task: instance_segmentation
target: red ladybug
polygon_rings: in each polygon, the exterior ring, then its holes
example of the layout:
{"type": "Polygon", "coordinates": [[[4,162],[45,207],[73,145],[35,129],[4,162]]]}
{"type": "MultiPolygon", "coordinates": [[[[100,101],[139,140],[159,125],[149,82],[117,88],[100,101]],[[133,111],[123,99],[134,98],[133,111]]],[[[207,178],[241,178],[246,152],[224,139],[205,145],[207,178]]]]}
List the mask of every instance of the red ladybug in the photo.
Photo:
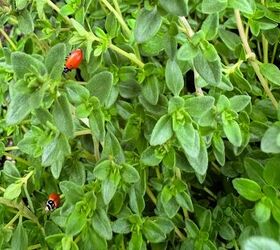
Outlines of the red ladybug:
{"type": "Polygon", "coordinates": [[[48,198],[48,202],[47,200],[45,209],[47,212],[55,210],[57,207],[58,209],[58,207],[60,203],[60,197],[59,195],[55,193],[51,193],[48,198]]]}
{"type": "Polygon", "coordinates": [[[82,61],[83,59],[83,53],[81,49],[77,49],[73,51],[72,51],[67,58],[66,61],[64,69],[64,71],[62,72],[66,73],[72,70],[73,69],[77,69],[82,61]]]}

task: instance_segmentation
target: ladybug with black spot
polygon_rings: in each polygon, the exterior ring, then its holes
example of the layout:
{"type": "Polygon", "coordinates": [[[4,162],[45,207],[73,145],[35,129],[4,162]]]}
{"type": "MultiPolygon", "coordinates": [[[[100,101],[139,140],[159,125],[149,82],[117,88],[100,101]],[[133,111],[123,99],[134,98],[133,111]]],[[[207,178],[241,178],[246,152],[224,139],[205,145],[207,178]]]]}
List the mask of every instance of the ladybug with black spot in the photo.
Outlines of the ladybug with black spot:
{"type": "Polygon", "coordinates": [[[72,51],[69,55],[66,60],[65,65],[63,72],[66,73],[72,70],[73,69],[77,69],[81,63],[83,59],[83,53],[81,49],[77,49],[73,51],[72,51]]]}
{"type": "Polygon", "coordinates": [[[48,198],[48,202],[47,200],[45,210],[46,212],[50,212],[54,210],[59,207],[60,201],[60,197],[59,195],[55,193],[51,193],[48,198]]]}

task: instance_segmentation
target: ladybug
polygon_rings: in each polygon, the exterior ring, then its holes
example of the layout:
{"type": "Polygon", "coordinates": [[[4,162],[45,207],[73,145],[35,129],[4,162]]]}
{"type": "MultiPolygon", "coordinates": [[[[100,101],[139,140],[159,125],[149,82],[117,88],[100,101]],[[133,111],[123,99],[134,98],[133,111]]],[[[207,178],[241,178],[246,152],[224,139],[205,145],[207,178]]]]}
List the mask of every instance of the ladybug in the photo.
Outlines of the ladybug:
{"type": "Polygon", "coordinates": [[[77,69],[82,61],[83,59],[83,53],[81,49],[77,49],[73,51],[69,54],[69,55],[66,60],[65,66],[63,72],[66,73],[72,70],[73,69],[77,69]]]}
{"type": "Polygon", "coordinates": [[[58,209],[58,207],[60,203],[60,197],[59,195],[55,193],[51,193],[48,198],[48,201],[46,203],[45,211],[48,212],[55,210],[57,207],[58,209]]]}

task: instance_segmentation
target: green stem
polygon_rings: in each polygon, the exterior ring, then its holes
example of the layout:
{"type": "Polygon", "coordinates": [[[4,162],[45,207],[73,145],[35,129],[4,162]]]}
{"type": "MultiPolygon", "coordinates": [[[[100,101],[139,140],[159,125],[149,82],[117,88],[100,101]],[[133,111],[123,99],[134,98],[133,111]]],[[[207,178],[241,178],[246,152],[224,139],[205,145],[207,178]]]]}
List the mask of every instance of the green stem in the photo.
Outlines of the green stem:
{"type": "Polygon", "coordinates": [[[17,50],[17,48],[15,44],[10,38],[6,32],[2,29],[0,27],[0,32],[5,38],[11,46],[13,49],[13,50],[17,50]]]}
{"type": "Polygon", "coordinates": [[[143,68],[145,64],[138,59],[135,55],[136,54],[129,53],[121,49],[113,44],[111,44],[110,43],[109,48],[126,57],[136,64],[141,68],[143,68]]]}
{"type": "Polygon", "coordinates": [[[273,52],[271,60],[271,63],[274,63],[275,58],[278,46],[278,42],[277,41],[274,45],[273,52]]]}
{"type": "Polygon", "coordinates": [[[210,190],[206,187],[205,187],[202,189],[206,192],[216,200],[217,200],[217,196],[210,190]]]}
{"type": "Polygon", "coordinates": [[[19,149],[18,146],[7,146],[9,147],[5,147],[5,151],[19,150],[17,149],[19,149]]]}
{"type": "Polygon", "coordinates": [[[4,155],[13,159],[26,165],[29,166],[31,165],[29,162],[20,157],[18,157],[12,154],[8,153],[5,152],[4,155]]]}
{"type": "Polygon", "coordinates": [[[84,130],[78,131],[74,133],[74,136],[77,137],[79,136],[91,134],[91,130],[90,129],[86,129],[84,130]]]}
{"type": "Polygon", "coordinates": [[[19,210],[16,215],[6,224],[4,228],[8,229],[19,217],[21,214],[21,213],[19,210]]]}
{"type": "Polygon", "coordinates": [[[235,15],[237,26],[242,43],[248,58],[249,58],[249,62],[250,62],[262,86],[265,92],[270,99],[273,105],[277,110],[278,106],[278,103],[271,91],[270,89],[267,81],[263,76],[260,71],[259,65],[256,59],[256,57],[254,53],[252,51],[249,45],[246,34],[245,33],[241,18],[240,11],[237,9],[234,10],[235,14],[235,15]]]}
{"type": "Polygon", "coordinates": [[[262,35],[262,39],[263,51],[263,61],[264,63],[268,63],[268,42],[264,35],[262,35]]]}
{"type": "MultiPolygon", "coordinates": [[[[104,3],[109,10],[113,13],[120,24],[127,37],[130,37],[131,36],[131,32],[124,20],[121,14],[121,12],[116,11],[110,3],[106,0],[99,0],[103,3],[104,3]]],[[[115,3],[117,1],[114,1],[114,5],[115,3]]],[[[118,7],[118,4],[117,5],[118,7]]]]}
{"type": "Polygon", "coordinates": [[[62,16],[67,23],[71,24],[71,21],[69,17],[68,19],[68,17],[61,14],[59,7],[55,6],[57,5],[55,4],[50,0],[45,0],[48,5],[60,15],[62,16]]]}

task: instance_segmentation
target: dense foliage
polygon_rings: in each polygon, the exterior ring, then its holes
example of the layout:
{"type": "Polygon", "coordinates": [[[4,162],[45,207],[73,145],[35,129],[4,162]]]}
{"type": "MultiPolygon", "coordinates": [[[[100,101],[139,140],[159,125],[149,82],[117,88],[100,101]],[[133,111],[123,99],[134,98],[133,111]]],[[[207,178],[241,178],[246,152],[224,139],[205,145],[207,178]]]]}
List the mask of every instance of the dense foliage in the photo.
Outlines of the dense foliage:
{"type": "Polygon", "coordinates": [[[40,0],[0,0],[0,153],[1,157],[0,174],[0,249],[117,249],[199,249],[280,249],[280,194],[280,112],[278,102],[280,98],[279,42],[280,4],[275,0],[70,0],[61,1],[40,0]],[[63,74],[66,56],[71,50],[81,48],[85,56],[79,68],[63,74]],[[61,206],[48,214],[44,207],[51,192],[61,193],[61,206]]]}

